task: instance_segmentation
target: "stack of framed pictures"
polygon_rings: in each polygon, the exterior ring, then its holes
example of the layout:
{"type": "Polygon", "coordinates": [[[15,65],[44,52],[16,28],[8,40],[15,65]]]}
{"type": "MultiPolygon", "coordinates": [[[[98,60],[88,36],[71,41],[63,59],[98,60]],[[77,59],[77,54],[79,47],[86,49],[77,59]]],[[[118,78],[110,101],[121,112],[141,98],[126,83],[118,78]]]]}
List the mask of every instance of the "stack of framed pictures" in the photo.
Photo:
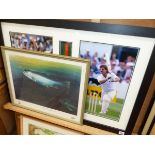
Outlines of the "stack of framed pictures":
{"type": "Polygon", "coordinates": [[[1,20],[1,26],[4,45],[11,48],[2,47],[2,52],[9,86],[12,103],[18,105],[64,119],[81,124],[83,119],[85,124],[99,128],[109,130],[118,133],[132,134],[131,133],[137,118],[154,72],[155,61],[153,59],[155,56],[155,29],[151,28],[104,24],[74,22],[62,20],[1,20]],[[110,77],[105,84],[101,84],[98,78],[102,74],[100,66],[107,66],[108,75],[114,75],[120,79],[116,81],[110,77]],[[115,92],[113,95],[109,95],[109,85],[113,85],[115,92]],[[103,100],[107,102],[106,111],[103,110],[103,100]],[[82,110],[84,106],[84,116],[82,110]]]}

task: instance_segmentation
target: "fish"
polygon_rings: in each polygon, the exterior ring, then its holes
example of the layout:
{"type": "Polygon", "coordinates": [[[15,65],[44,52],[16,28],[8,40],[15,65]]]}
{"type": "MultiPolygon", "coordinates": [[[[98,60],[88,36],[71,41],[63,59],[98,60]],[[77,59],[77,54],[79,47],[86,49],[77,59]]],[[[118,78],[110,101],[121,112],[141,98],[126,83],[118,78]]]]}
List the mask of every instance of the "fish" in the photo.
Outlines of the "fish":
{"type": "Polygon", "coordinates": [[[69,81],[63,82],[61,82],[47,78],[47,77],[40,74],[36,72],[29,70],[24,70],[23,73],[24,76],[36,83],[42,86],[49,88],[54,88],[58,89],[62,87],[65,87],[70,88],[70,83],[69,81]]]}

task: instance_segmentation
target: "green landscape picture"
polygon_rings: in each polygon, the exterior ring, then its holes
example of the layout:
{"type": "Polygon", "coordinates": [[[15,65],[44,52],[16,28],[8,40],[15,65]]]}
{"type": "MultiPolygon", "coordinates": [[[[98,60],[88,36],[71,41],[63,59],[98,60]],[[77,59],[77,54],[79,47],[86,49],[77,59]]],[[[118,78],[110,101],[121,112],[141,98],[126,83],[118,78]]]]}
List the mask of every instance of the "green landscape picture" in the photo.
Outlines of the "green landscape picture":
{"type": "Polygon", "coordinates": [[[77,112],[79,96],[81,76],[81,68],[80,66],[72,65],[64,63],[61,63],[61,59],[57,59],[57,61],[49,61],[33,58],[23,56],[11,55],[9,57],[11,66],[11,70],[12,74],[15,93],[17,99],[25,101],[42,106],[53,109],[57,110],[71,114],[77,115],[77,112]]]}
{"type": "Polygon", "coordinates": [[[54,131],[49,129],[43,128],[30,124],[29,125],[29,135],[60,135],[60,133],[54,131]]]}

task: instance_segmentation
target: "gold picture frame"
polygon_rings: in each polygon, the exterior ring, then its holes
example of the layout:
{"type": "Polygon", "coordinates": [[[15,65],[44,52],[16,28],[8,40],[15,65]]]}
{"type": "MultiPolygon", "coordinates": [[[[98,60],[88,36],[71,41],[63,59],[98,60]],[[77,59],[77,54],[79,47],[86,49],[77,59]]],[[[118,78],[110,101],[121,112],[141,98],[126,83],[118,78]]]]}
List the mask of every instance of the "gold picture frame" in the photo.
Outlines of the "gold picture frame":
{"type": "Polygon", "coordinates": [[[64,56],[54,55],[19,49],[5,47],[1,47],[5,69],[8,82],[11,99],[12,103],[16,105],[49,115],[75,123],[82,124],[83,118],[84,103],[86,94],[86,90],[87,86],[89,69],[89,61],[77,58],[66,57],[64,56]]]}

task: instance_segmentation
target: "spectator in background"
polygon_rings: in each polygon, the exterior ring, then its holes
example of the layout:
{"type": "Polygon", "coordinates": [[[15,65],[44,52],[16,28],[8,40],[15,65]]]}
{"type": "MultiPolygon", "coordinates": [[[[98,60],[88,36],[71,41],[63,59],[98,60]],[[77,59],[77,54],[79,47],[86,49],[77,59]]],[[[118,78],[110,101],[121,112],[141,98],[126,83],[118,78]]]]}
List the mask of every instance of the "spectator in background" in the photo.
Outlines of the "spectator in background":
{"type": "Polygon", "coordinates": [[[94,58],[92,61],[91,59],[91,68],[96,75],[97,73],[98,75],[99,71],[97,67],[97,62],[94,58]]]}
{"type": "Polygon", "coordinates": [[[47,41],[46,39],[46,45],[47,43],[46,50],[47,51],[48,51],[52,52],[53,50],[52,42],[48,39],[47,41]]]}
{"type": "Polygon", "coordinates": [[[132,62],[132,56],[128,56],[126,60],[126,63],[131,62],[132,62]]]}
{"type": "Polygon", "coordinates": [[[133,62],[128,62],[126,65],[126,71],[124,76],[124,80],[128,83],[130,82],[132,74],[133,68],[135,65],[133,62]]]}
{"type": "Polygon", "coordinates": [[[113,53],[111,57],[111,61],[110,59],[111,64],[119,65],[119,61],[120,60],[116,59],[116,53],[113,53]]]}
{"type": "Polygon", "coordinates": [[[83,57],[83,58],[88,59],[92,60],[91,59],[90,52],[89,50],[86,50],[86,53],[83,57]]]}
{"type": "Polygon", "coordinates": [[[117,74],[117,73],[120,69],[119,65],[116,65],[116,62],[114,61],[112,62],[111,63],[111,71],[116,74],[117,74]]]}
{"type": "Polygon", "coordinates": [[[96,64],[100,63],[99,62],[98,54],[97,50],[92,57],[92,61],[96,61],[96,64]]]}
{"type": "Polygon", "coordinates": [[[119,65],[119,67],[116,74],[120,79],[120,81],[123,81],[124,79],[124,77],[126,73],[126,63],[124,62],[120,62],[119,65]]]}

